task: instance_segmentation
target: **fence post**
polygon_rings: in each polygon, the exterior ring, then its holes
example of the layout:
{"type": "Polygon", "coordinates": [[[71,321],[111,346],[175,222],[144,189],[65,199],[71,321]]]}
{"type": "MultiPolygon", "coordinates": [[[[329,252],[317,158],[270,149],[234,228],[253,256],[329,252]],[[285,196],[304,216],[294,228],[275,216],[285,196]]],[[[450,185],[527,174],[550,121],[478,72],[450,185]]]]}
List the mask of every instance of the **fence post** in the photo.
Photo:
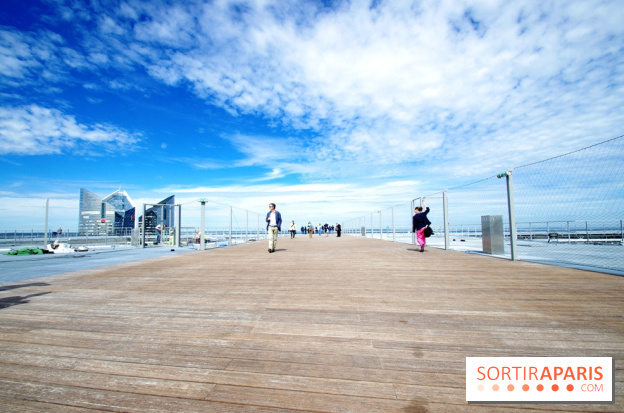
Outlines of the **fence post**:
{"type": "Polygon", "coordinates": [[[512,260],[517,260],[517,237],[515,217],[515,209],[513,189],[513,185],[512,170],[508,170],[507,172],[499,174],[498,178],[506,177],[508,205],[509,223],[510,233],[511,255],[512,260]]]}
{"type": "Polygon", "coordinates": [[[448,213],[448,199],[447,192],[445,189],[443,192],[443,213],[445,241],[445,250],[448,250],[450,247],[449,220],[448,213]]]}
{"type": "Polygon", "coordinates": [[[165,206],[164,203],[161,207],[160,222],[157,223],[160,224],[162,228],[161,230],[160,241],[157,245],[162,246],[164,242],[165,228],[166,224],[164,219],[165,215],[165,206]]]}
{"type": "Polygon", "coordinates": [[[550,233],[550,226],[548,220],[547,222],[547,232],[546,236],[548,240],[548,238],[550,233]]]}
{"type": "Polygon", "coordinates": [[[47,244],[48,230],[49,208],[49,199],[47,199],[46,202],[45,218],[44,233],[44,248],[47,244]]]}
{"type": "Polygon", "coordinates": [[[233,210],[232,212],[232,207],[230,204],[230,210],[229,229],[229,239],[228,246],[232,246],[232,218],[233,210]]]}
{"type": "Polygon", "coordinates": [[[204,233],[205,229],[205,207],[206,201],[202,199],[201,201],[200,199],[201,207],[201,212],[200,243],[200,250],[204,251],[205,247],[204,233]]]}
{"type": "MultiPolygon", "coordinates": [[[[144,249],[146,246],[146,233],[145,229],[146,221],[146,204],[143,204],[143,210],[141,226],[142,241],[142,245],[144,249]]],[[[88,240],[88,234],[87,236],[87,242],[88,240]]]]}
{"type": "Polygon", "coordinates": [[[392,241],[395,242],[395,222],[394,209],[394,205],[392,208],[392,241]]]}
{"type": "Polygon", "coordinates": [[[181,243],[181,236],[182,228],[181,223],[182,225],[181,214],[181,205],[178,205],[178,215],[177,230],[174,235],[175,237],[175,244],[176,248],[179,248],[181,243]]]}
{"type": "Polygon", "coordinates": [[[570,222],[568,221],[566,221],[566,228],[568,236],[568,243],[571,243],[570,225],[570,222]]]}
{"type": "MultiPolygon", "coordinates": [[[[413,226],[413,212],[415,208],[414,199],[411,202],[411,204],[410,215],[412,219],[410,221],[412,224],[413,226]]],[[[416,236],[414,232],[412,230],[412,245],[415,245],[416,242],[415,237],[416,236]]]]}

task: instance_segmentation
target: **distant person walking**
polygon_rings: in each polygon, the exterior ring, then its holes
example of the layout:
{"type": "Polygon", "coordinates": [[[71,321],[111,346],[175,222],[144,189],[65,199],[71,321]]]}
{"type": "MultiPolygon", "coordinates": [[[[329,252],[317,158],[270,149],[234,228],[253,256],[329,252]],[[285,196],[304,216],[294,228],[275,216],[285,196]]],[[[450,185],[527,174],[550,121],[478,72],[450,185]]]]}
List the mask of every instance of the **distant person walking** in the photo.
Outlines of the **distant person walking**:
{"type": "Polygon", "coordinates": [[[309,234],[309,238],[313,238],[314,227],[311,223],[309,220],[307,228],[309,234]]]}
{"type": "Polygon", "coordinates": [[[335,226],[336,231],[337,235],[337,237],[341,237],[341,225],[337,223],[335,226]]]}
{"type": "Polygon", "coordinates": [[[290,225],[289,230],[291,234],[291,239],[294,239],[297,231],[296,225],[294,220],[292,220],[290,225]]]}
{"type": "Polygon", "coordinates": [[[157,225],[155,229],[156,229],[156,243],[159,244],[160,244],[162,229],[161,225],[157,225]]]}
{"type": "Polygon", "coordinates": [[[269,239],[269,244],[268,251],[271,253],[275,251],[277,241],[278,233],[281,229],[282,220],[281,215],[278,211],[275,210],[276,206],[274,203],[269,203],[269,211],[266,216],[267,228],[269,239]]]}
{"type": "Polygon", "coordinates": [[[426,239],[424,234],[425,230],[431,223],[427,217],[428,212],[429,213],[430,209],[425,203],[423,198],[420,206],[415,208],[415,213],[413,217],[413,225],[412,232],[415,232],[417,237],[417,241],[420,246],[420,252],[424,252],[426,243],[426,239]],[[423,213],[423,205],[426,209],[423,213]]]}

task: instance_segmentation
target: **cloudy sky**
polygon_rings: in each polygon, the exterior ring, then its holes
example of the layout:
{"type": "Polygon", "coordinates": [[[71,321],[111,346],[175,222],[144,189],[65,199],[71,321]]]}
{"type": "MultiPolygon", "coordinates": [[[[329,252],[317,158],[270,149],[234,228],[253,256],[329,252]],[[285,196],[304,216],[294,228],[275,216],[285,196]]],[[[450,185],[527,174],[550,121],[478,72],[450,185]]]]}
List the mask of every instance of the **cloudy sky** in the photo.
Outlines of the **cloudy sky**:
{"type": "Polygon", "coordinates": [[[406,201],[421,194],[475,181],[518,165],[537,161],[622,135],[624,120],[624,10],[619,0],[425,0],[313,1],[269,0],[233,1],[3,0],[0,10],[0,112],[1,210],[5,221],[11,206],[49,199],[76,209],[81,186],[103,197],[118,188],[126,189],[136,202],[156,202],[173,193],[183,204],[203,197],[263,212],[272,201],[291,218],[333,221],[406,201]]]}

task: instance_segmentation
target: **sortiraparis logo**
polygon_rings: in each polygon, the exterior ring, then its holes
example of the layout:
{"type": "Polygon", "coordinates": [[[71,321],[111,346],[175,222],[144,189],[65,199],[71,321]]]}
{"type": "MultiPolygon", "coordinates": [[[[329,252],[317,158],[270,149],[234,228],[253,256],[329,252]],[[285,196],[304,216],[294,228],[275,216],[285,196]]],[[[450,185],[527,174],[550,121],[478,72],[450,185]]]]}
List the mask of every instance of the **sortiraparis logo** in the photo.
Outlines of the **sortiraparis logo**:
{"type": "Polygon", "coordinates": [[[614,374],[613,359],[609,357],[466,357],[466,400],[471,403],[614,403],[614,374]]]}

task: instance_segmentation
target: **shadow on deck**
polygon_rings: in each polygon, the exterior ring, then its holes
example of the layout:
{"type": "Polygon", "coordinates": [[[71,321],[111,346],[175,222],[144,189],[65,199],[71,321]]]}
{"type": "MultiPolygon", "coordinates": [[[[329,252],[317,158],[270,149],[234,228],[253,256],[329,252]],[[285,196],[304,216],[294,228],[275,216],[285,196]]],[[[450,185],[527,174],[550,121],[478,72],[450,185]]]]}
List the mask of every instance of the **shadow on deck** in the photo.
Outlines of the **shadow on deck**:
{"type": "MultiPolygon", "coordinates": [[[[568,411],[622,411],[622,405],[468,405],[465,400],[465,357],[470,356],[607,356],[616,359],[616,401],[622,398],[624,382],[624,277],[434,249],[419,253],[413,246],[353,237],[300,237],[279,239],[277,252],[268,254],[265,242],[159,258],[47,277],[28,284],[15,284],[25,302],[0,310],[0,402],[7,411],[79,411],[83,410],[160,411],[394,411],[398,412],[543,410],[568,411]]],[[[15,295],[10,283],[0,288],[0,303],[15,295]]]]}

